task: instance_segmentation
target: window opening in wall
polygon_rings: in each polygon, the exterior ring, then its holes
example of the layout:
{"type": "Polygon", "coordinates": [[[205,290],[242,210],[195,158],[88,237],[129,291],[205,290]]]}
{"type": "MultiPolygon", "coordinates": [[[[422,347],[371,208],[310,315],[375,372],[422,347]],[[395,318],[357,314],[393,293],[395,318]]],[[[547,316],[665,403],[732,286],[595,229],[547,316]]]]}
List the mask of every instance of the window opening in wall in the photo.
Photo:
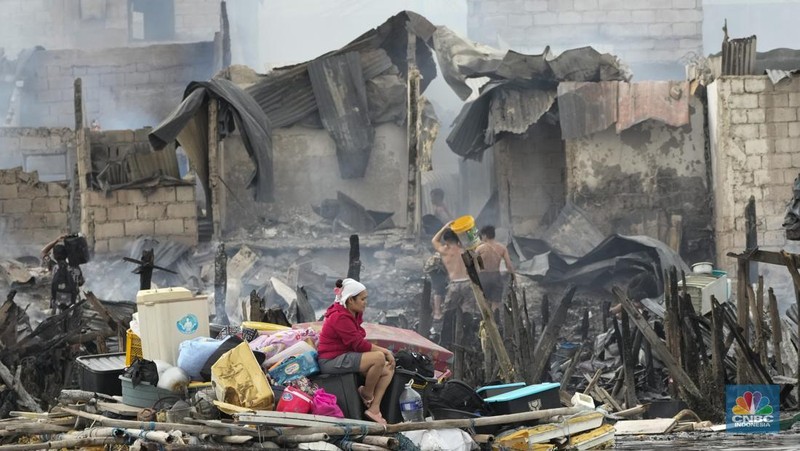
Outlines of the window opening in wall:
{"type": "Polygon", "coordinates": [[[80,12],[80,18],[85,21],[101,20],[101,21],[106,19],[106,0],[80,0],[79,4],[80,12]]]}
{"type": "Polygon", "coordinates": [[[175,25],[174,0],[129,0],[128,4],[129,18],[129,37],[131,41],[165,41],[174,39],[175,25]]]}

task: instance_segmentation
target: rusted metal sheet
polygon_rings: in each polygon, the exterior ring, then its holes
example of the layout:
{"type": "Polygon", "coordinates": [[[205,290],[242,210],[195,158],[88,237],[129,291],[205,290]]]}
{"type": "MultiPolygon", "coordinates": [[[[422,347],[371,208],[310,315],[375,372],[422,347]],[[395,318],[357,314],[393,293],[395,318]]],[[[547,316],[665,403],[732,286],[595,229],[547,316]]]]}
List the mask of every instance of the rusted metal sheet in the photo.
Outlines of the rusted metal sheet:
{"type": "Polygon", "coordinates": [[[493,137],[502,132],[509,132],[517,134],[525,133],[529,127],[537,122],[552,106],[556,97],[556,91],[531,89],[519,86],[506,85],[494,91],[488,114],[488,124],[486,134],[493,137]]]}
{"type": "Polygon", "coordinates": [[[746,38],[730,39],[725,38],[722,45],[722,75],[755,75],[757,37],[754,35],[746,38]]]}
{"type": "Polygon", "coordinates": [[[618,82],[585,83],[581,82],[561,82],[558,87],[558,101],[560,121],[563,139],[574,139],[607,129],[617,121],[617,109],[618,82]]]}
{"type": "Polygon", "coordinates": [[[675,127],[683,126],[689,123],[689,83],[673,81],[650,81],[652,82],[629,83],[619,83],[618,94],[618,117],[616,127],[618,133],[648,119],[655,119],[675,127]]]}
{"type": "Polygon", "coordinates": [[[307,66],[314,94],[318,107],[322,123],[336,144],[340,174],[343,179],[359,178],[365,175],[374,139],[374,129],[370,121],[366,94],[366,90],[359,53],[351,52],[342,55],[336,55],[313,61],[307,66]]]}

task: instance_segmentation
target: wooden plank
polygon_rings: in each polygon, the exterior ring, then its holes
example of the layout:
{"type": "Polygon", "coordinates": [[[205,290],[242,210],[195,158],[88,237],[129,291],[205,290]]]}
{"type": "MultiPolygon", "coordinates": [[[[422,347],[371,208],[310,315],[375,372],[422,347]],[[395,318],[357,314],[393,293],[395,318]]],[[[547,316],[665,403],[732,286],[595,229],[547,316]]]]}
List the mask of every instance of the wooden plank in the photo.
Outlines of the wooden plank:
{"type": "Polygon", "coordinates": [[[546,442],[578,433],[599,428],[603,423],[603,415],[599,413],[593,412],[588,414],[573,417],[563,422],[557,423],[551,423],[520,429],[497,435],[494,443],[502,447],[507,447],[513,449],[519,449],[518,446],[531,446],[537,444],[546,442]]]}
{"type": "MultiPolygon", "coordinates": [[[[782,266],[786,265],[784,258],[780,252],[761,250],[758,249],[738,254],[731,252],[727,253],[726,256],[740,260],[749,261],[754,261],[782,266]]],[[[795,262],[795,265],[800,266],[800,254],[788,254],[791,259],[795,262]]]]}
{"type": "Polygon", "coordinates": [[[625,407],[630,408],[640,404],[636,395],[635,382],[635,372],[634,374],[635,364],[629,322],[627,313],[623,310],[621,317],[621,331],[623,355],[625,395],[625,407]]]}
{"type": "Polygon", "coordinates": [[[604,449],[613,448],[615,441],[615,427],[609,424],[605,424],[593,430],[575,435],[570,436],[569,441],[569,449],[578,451],[596,449],[604,449]]]}
{"type": "Polygon", "coordinates": [[[121,403],[115,403],[103,401],[97,401],[96,405],[102,413],[102,411],[110,412],[114,414],[119,415],[126,417],[136,417],[144,409],[137,407],[131,406],[121,403]]]}
{"type": "Polygon", "coordinates": [[[636,435],[652,435],[669,433],[677,424],[677,420],[669,418],[667,419],[633,420],[628,420],[618,421],[614,426],[617,436],[636,435]]]}
{"type": "MultiPolygon", "coordinates": [[[[798,273],[798,266],[796,261],[791,254],[789,254],[782,250],[781,254],[789,271],[793,281],[795,289],[796,299],[798,310],[800,313],[800,273],[798,273]]],[[[797,380],[798,388],[800,385],[800,363],[797,366],[797,380]]],[[[800,320],[797,324],[798,330],[798,337],[800,337],[800,320]]],[[[797,390],[800,394],[800,388],[797,390]]]]}
{"type": "Polygon", "coordinates": [[[559,332],[566,317],[569,308],[571,304],[577,288],[573,286],[567,292],[552,318],[547,324],[537,345],[533,356],[535,360],[531,374],[532,378],[531,383],[540,383],[558,337],[559,332]]]}
{"type": "Polygon", "coordinates": [[[7,367],[0,361],[0,377],[7,387],[12,388],[17,393],[19,406],[24,407],[34,412],[42,412],[42,410],[39,406],[38,402],[28,393],[22,385],[20,380],[14,378],[11,373],[8,367],[7,367]]]}
{"type": "Polygon", "coordinates": [[[714,383],[718,389],[725,386],[726,379],[725,376],[725,360],[726,354],[723,341],[723,322],[721,307],[716,303],[716,298],[712,295],[711,299],[712,305],[712,363],[713,379],[714,383]]]}
{"type": "Polygon", "coordinates": [[[738,329],[736,324],[734,324],[732,319],[727,315],[723,315],[723,319],[727,324],[738,345],[738,348],[742,356],[740,361],[737,358],[737,369],[740,369],[746,375],[749,373],[756,381],[756,383],[771,385],[772,381],[771,377],[766,370],[761,365],[757,357],[745,340],[742,334],[738,329]]]}
{"type": "Polygon", "coordinates": [[[632,321],[643,334],[645,339],[649,342],[652,350],[655,354],[667,367],[672,378],[692,396],[699,400],[705,398],[695,384],[677,363],[658,336],[631,301],[628,299],[619,287],[614,287],[612,291],[628,313],[632,321]]]}
{"type": "MultiPolygon", "coordinates": [[[[738,325],[743,332],[742,337],[746,345],[749,337],[748,316],[747,281],[749,279],[748,270],[748,262],[739,259],[737,267],[737,298],[736,309],[738,325]]],[[[748,384],[746,365],[739,364],[737,367],[737,373],[736,380],[737,384],[748,384]]],[[[737,351],[737,362],[743,362],[746,358],[744,352],[740,346],[737,351]]]]}
{"type": "Polygon", "coordinates": [[[251,413],[240,413],[235,415],[238,422],[245,424],[306,427],[313,426],[337,425],[358,426],[371,426],[377,424],[373,422],[324,416],[290,412],[262,411],[258,410],[251,413]]]}

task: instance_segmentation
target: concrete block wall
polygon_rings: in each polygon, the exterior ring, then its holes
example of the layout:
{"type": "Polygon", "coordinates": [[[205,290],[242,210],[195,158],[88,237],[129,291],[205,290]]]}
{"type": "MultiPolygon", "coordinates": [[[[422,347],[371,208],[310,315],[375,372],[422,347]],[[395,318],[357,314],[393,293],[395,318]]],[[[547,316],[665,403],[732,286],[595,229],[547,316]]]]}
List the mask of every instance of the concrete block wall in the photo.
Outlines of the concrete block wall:
{"type": "Polygon", "coordinates": [[[20,167],[15,168],[0,170],[0,233],[4,239],[0,243],[4,247],[23,247],[28,246],[32,249],[40,248],[60,235],[69,231],[68,221],[69,209],[69,194],[66,182],[42,182],[36,172],[26,172],[20,167]]]}
{"type": "Polygon", "coordinates": [[[581,138],[566,140],[567,178],[567,197],[586,212],[594,225],[604,234],[647,235],[668,243],[674,231],[682,237],[680,251],[686,262],[705,261],[713,257],[711,201],[711,187],[708,179],[705,153],[704,112],[700,101],[694,97],[690,103],[690,123],[682,127],[673,127],[654,120],[645,121],[617,134],[613,128],[581,138]],[[677,227],[677,216],[681,216],[681,227],[677,227]]]}
{"type": "Polygon", "coordinates": [[[558,127],[537,125],[524,137],[510,134],[494,146],[496,171],[498,171],[498,180],[509,180],[509,194],[510,215],[514,232],[526,236],[533,236],[544,231],[555,218],[565,201],[565,157],[564,146],[558,127]]]}
{"type": "Polygon", "coordinates": [[[96,119],[103,129],[124,129],[151,126],[160,122],[181,100],[186,85],[191,81],[209,79],[213,74],[213,42],[200,42],[191,44],[154,45],[149,47],[105,49],[92,51],[72,50],[40,51],[35,53],[29,65],[30,74],[24,87],[20,119],[24,126],[74,127],[74,79],[82,79],[87,124],[96,119]]]}
{"type": "Polygon", "coordinates": [[[61,181],[71,179],[73,174],[71,168],[75,158],[75,139],[74,132],[68,128],[44,128],[0,127],[0,169],[7,169],[19,167],[28,172],[38,172],[38,178],[43,181],[61,181]]]}
{"type": "Polygon", "coordinates": [[[610,0],[469,0],[468,32],[471,39],[491,45],[532,53],[540,53],[547,44],[560,51],[569,48],[591,45],[601,51],[616,54],[632,66],[637,79],[648,78],[682,78],[682,66],[678,60],[692,52],[702,55],[702,0],[640,0],[636,1],[610,0]]]}
{"type": "MultiPolygon", "coordinates": [[[[736,264],[732,258],[726,257],[727,252],[743,252],[746,247],[744,210],[751,195],[755,197],[759,247],[768,250],[785,249],[790,252],[800,252],[800,244],[786,240],[782,224],[787,204],[792,198],[793,182],[800,172],[800,77],[795,76],[773,85],[767,76],[720,77],[709,89],[710,103],[715,104],[709,121],[715,132],[713,152],[715,188],[715,226],[717,246],[717,264],[735,276],[736,264]]],[[[769,265],[761,265],[762,273],[769,278],[769,273],[776,274],[775,279],[767,281],[774,286],[790,284],[785,268],[769,265]]]]}
{"type": "MultiPolygon", "coordinates": [[[[96,49],[121,47],[143,44],[130,41],[129,34],[128,0],[1,0],[0,5],[0,16],[5,20],[0,28],[0,42],[5,49],[7,56],[13,59],[23,49],[39,45],[49,50],[62,49],[96,49]],[[101,12],[99,16],[89,15],[82,17],[83,7],[92,13],[101,12]]],[[[185,42],[212,41],[215,32],[219,31],[220,15],[220,0],[174,0],[175,37],[171,42],[185,42]]]]}
{"type": "Polygon", "coordinates": [[[149,236],[179,241],[192,246],[197,244],[197,218],[195,202],[195,186],[176,186],[174,187],[159,187],[152,190],[129,189],[112,191],[107,195],[98,191],[92,191],[84,194],[86,198],[86,206],[84,213],[88,221],[88,237],[93,231],[95,253],[117,253],[123,251],[127,245],[140,236],[149,236]]]}
{"type": "Polygon", "coordinates": [[[175,0],[174,6],[175,10],[175,39],[184,42],[207,41],[213,41],[215,33],[220,30],[220,0],[175,0]]]}

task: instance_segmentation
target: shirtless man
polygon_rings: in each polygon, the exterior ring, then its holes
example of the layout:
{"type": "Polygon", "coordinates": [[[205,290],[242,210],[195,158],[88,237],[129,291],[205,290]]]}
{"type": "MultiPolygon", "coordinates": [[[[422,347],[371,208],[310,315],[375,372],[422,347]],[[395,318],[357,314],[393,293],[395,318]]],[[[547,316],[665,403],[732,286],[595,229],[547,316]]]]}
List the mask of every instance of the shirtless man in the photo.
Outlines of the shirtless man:
{"type": "Polygon", "coordinates": [[[495,240],[495,226],[487,225],[480,230],[480,235],[482,244],[478,246],[476,251],[483,261],[483,269],[479,274],[484,293],[487,299],[490,303],[493,311],[498,312],[503,302],[504,281],[500,271],[500,267],[501,261],[505,263],[506,269],[513,279],[514,275],[514,269],[506,246],[496,241],[495,240]]]}
{"type": "Polygon", "coordinates": [[[444,301],[444,314],[441,344],[446,347],[454,342],[455,336],[455,329],[456,313],[477,313],[477,306],[462,257],[463,248],[457,236],[450,228],[452,221],[449,221],[435,234],[431,241],[435,250],[440,254],[450,280],[447,286],[447,290],[444,301]]]}
{"type": "Polygon", "coordinates": [[[434,188],[430,193],[431,202],[433,209],[433,214],[436,218],[440,220],[443,225],[454,219],[444,203],[444,191],[439,188],[434,188]]]}

